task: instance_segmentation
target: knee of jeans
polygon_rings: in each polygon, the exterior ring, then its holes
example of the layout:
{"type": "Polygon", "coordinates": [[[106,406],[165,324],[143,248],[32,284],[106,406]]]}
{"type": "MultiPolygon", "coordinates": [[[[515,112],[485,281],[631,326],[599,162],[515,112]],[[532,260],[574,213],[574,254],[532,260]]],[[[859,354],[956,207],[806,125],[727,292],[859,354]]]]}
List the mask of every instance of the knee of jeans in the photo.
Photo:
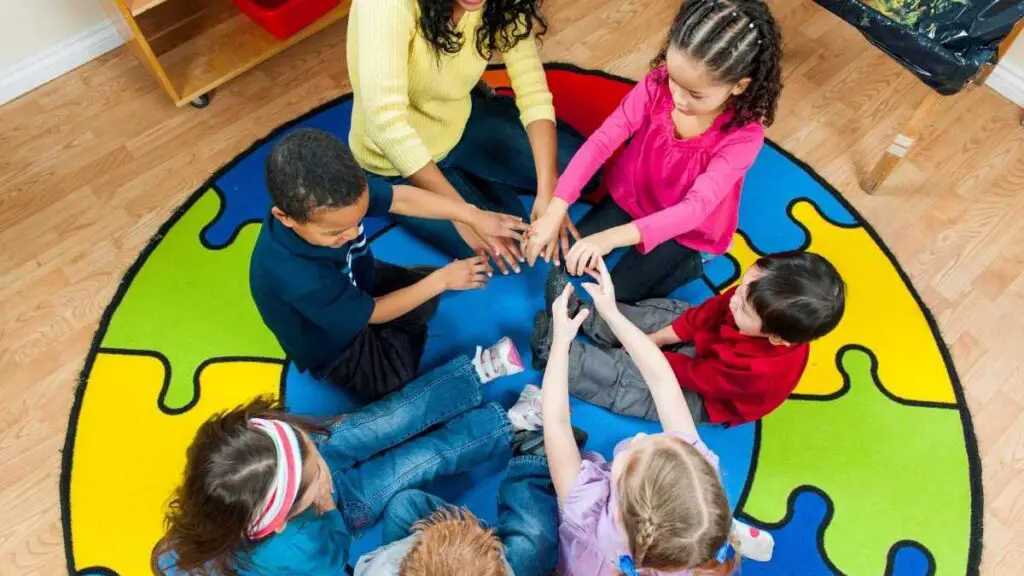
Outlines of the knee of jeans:
{"type": "Polygon", "coordinates": [[[373,509],[366,503],[359,501],[353,502],[346,502],[342,510],[342,515],[345,522],[351,531],[360,531],[366,528],[372,524],[374,519],[373,509]]]}

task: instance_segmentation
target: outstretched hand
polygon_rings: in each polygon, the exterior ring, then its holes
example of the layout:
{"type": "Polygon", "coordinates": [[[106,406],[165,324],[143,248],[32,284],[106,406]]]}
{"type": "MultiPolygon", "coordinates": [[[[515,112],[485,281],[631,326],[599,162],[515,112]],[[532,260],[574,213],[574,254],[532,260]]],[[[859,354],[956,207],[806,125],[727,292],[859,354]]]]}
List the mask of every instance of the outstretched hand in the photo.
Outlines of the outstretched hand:
{"type": "Polygon", "coordinates": [[[553,323],[552,338],[552,345],[559,344],[570,344],[589,314],[588,308],[581,309],[575,317],[570,318],[568,314],[568,301],[574,290],[573,285],[568,283],[562,293],[552,304],[552,319],[553,323]]]}
{"type": "Polygon", "coordinates": [[[584,283],[583,287],[591,297],[597,310],[603,314],[607,311],[617,309],[615,290],[607,267],[603,258],[597,258],[596,265],[596,270],[588,270],[588,272],[598,283],[588,282],[584,283]]]}

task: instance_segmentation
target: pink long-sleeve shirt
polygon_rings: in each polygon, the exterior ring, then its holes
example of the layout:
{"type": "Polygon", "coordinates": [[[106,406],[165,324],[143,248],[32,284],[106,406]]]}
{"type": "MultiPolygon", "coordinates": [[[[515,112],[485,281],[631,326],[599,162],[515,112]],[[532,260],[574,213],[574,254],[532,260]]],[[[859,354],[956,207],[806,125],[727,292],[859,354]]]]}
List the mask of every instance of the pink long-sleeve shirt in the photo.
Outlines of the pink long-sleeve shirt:
{"type": "Polygon", "coordinates": [[[722,129],[732,116],[729,111],[720,115],[709,129],[697,137],[685,139],[677,137],[671,114],[674,106],[665,69],[661,68],[651,72],[628,93],[619,106],[579,150],[559,180],[555,195],[571,204],[578,199],[584,186],[597,171],[628,140],[626,147],[605,170],[604,184],[616,203],[633,218],[641,236],[640,250],[643,254],[671,239],[697,251],[720,254],[726,251],[737,228],[740,196],[743,180],[764,142],[764,127],[756,122],[730,130],[722,129]]]}

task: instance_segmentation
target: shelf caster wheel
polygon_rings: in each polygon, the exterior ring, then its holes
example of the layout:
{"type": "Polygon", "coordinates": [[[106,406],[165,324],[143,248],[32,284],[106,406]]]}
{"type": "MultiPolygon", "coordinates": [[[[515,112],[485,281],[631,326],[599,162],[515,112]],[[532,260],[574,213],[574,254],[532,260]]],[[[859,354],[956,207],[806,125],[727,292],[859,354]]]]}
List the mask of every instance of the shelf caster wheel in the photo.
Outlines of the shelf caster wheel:
{"type": "Polygon", "coordinates": [[[211,101],[211,94],[209,93],[197,97],[191,101],[191,105],[195,108],[200,109],[207,107],[211,101]]]}

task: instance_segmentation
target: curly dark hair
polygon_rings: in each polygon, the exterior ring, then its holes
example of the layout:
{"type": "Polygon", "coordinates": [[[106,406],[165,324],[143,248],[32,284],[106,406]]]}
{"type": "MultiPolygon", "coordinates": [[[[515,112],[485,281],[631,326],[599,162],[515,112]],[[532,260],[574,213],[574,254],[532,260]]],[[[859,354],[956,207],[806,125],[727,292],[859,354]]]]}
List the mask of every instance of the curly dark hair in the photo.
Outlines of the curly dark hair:
{"type": "MultiPolygon", "coordinates": [[[[519,42],[533,36],[539,39],[547,30],[547,24],[540,11],[541,0],[486,0],[483,8],[482,25],[477,29],[475,42],[477,51],[485,60],[489,60],[494,52],[506,52],[516,46],[519,42]]],[[[443,53],[454,54],[462,50],[464,39],[463,34],[452,25],[452,17],[456,0],[417,0],[420,8],[419,27],[426,40],[433,46],[439,56],[443,53]]]]}
{"type": "Polygon", "coordinates": [[[778,26],[766,3],[761,0],[687,0],[681,7],[671,27],[664,47],[652,61],[652,68],[664,66],[669,48],[681,50],[693,59],[704,64],[714,77],[724,83],[733,83],[745,78],[751,78],[751,83],[741,95],[732,97],[730,107],[735,115],[723,129],[730,129],[756,122],[769,126],[773,123],[782,87],[781,71],[782,49],[782,37],[778,26]]]}
{"type": "Polygon", "coordinates": [[[302,223],[309,222],[317,209],[349,206],[356,203],[367,188],[363,173],[348,147],[334,136],[324,131],[310,128],[303,128],[290,133],[273,146],[267,158],[265,166],[267,184],[272,204],[291,218],[302,223]]]}

